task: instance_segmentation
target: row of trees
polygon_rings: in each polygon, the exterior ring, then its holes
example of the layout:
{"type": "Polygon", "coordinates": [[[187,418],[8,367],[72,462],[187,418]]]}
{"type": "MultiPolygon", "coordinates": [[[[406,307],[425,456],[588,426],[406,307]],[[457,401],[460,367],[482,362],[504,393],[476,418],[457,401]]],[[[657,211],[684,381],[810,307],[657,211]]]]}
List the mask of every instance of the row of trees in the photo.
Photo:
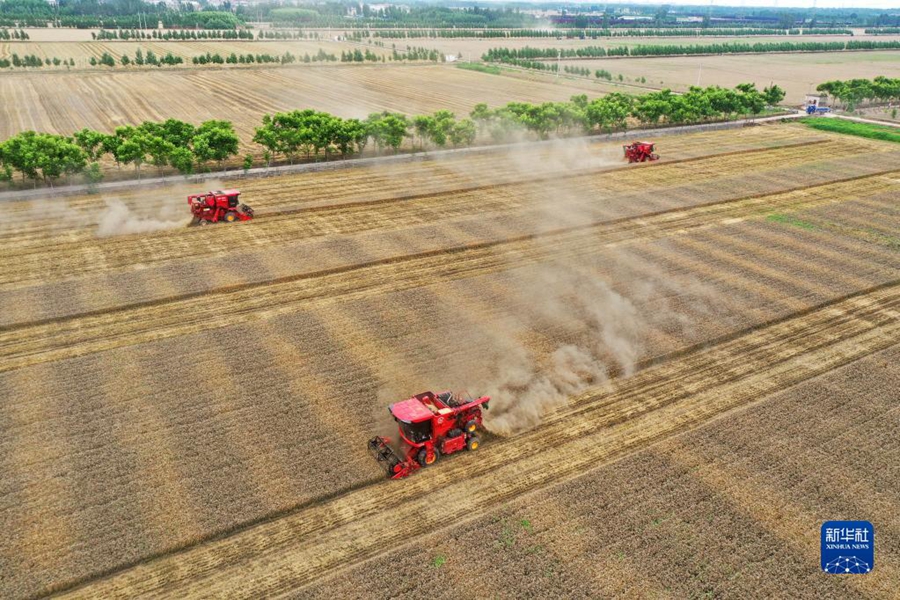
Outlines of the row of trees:
{"type": "Polygon", "coordinates": [[[843,104],[847,109],[852,110],[862,102],[889,102],[900,101],[900,78],[891,78],[880,76],[873,80],[863,79],[839,80],[829,81],[818,85],[817,90],[828,94],[843,104]]]}
{"type": "Polygon", "coordinates": [[[565,65],[564,68],[564,72],[570,74],[578,75],[588,77],[591,75],[591,69],[584,67],[573,66],[565,65]]]}
{"type": "MultiPolygon", "coordinates": [[[[21,57],[16,53],[13,53],[10,59],[0,58],[0,68],[8,68],[12,67],[21,68],[39,68],[44,66],[45,64],[50,65],[51,63],[57,66],[62,63],[58,58],[48,59],[43,59],[35,55],[25,55],[21,57]]],[[[68,60],[64,63],[68,66],[68,60]]]]}
{"type": "Polygon", "coordinates": [[[93,39],[102,41],[111,40],[134,40],[151,39],[165,41],[174,40],[178,41],[211,39],[234,40],[255,40],[254,34],[250,31],[242,29],[233,30],[169,30],[161,32],[153,28],[149,33],[140,29],[101,30],[91,33],[93,39]]]}
{"type": "Polygon", "coordinates": [[[762,53],[773,52],[820,52],[857,50],[900,49],[900,41],[862,41],[852,40],[845,42],[776,42],[751,44],[738,42],[706,45],[639,45],[631,48],[628,54],[634,56],[687,55],[700,54],[762,53]]]}
{"type": "MultiPolygon", "coordinates": [[[[165,65],[170,66],[178,65],[183,63],[182,57],[169,53],[159,58],[152,50],[148,50],[145,56],[140,49],[137,49],[133,60],[126,53],[120,57],[120,61],[123,66],[128,66],[132,64],[138,66],[161,66],[165,65]]],[[[112,65],[108,60],[105,64],[108,66],[114,66],[114,60],[112,65]]]]}
{"type": "MultiPolygon", "coordinates": [[[[213,54],[208,52],[204,55],[192,57],[192,63],[196,65],[217,64],[293,64],[299,59],[289,51],[280,56],[274,56],[266,53],[262,54],[252,54],[240,55],[233,53],[223,58],[219,53],[213,54]]],[[[307,53],[303,58],[305,62],[318,61],[318,56],[311,56],[307,53]]],[[[326,55],[322,60],[335,60],[334,55],[326,55]]]]}
{"type": "MultiPolygon", "coordinates": [[[[668,90],[638,96],[616,93],[592,100],[583,94],[568,101],[537,104],[515,102],[493,109],[484,104],[477,105],[468,117],[459,119],[449,110],[411,117],[393,112],[372,113],[367,119],[345,119],[316,110],[301,110],[265,115],[252,140],[261,146],[266,164],[282,158],[292,163],[299,157],[314,158],[336,155],[346,157],[363,151],[371,142],[377,151],[400,149],[407,141],[414,147],[465,147],[474,143],[479,132],[498,143],[529,133],[542,140],[552,135],[571,135],[627,128],[630,121],[646,125],[692,123],[758,113],[782,100],[785,93],[775,85],[760,92],[753,84],[742,84],[731,90],[718,87],[694,88],[679,96],[668,90]]],[[[0,178],[10,179],[16,171],[25,179],[53,182],[60,177],[85,172],[90,182],[100,178],[99,162],[108,156],[119,166],[132,165],[140,178],[142,166],[149,164],[162,171],[167,165],[187,175],[214,162],[220,165],[238,154],[240,141],[230,121],[211,120],[196,126],[171,118],[164,122],[145,122],[140,125],[118,127],[111,135],[84,128],[70,137],[26,132],[0,143],[0,178]]],[[[252,167],[253,156],[244,158],[244,168],[252,167]]]]}
{"type": "Polygon", "coordinates": [[[92,163],[88,173],[88,180],[99,180],[99,160],[108,155],[118,166],[132,164],[140,178],[142,166],[148,163],[160,169],[170,165],[183,174],[189,174],[213,160],[220,164],[238,153],[239,139],[230,122],[213,120],[202,123],[199,127],[178,120],[170,119],[162,123],[146,122],[138,126],[125,126],[116,128],[113,134],[105,134],[85,128],[70,137],[26,131],[0,143],[0,178],[9,180],[17,170],[24,179],[41,180],[51,184],[60,177],[82,172],[92,163]]]}
{"type": "Polygon", "coordinates": [[[371,36],[375,37],[400,39],[407,38],[520,38],[592,39],[619,37],[726,37],[824,35],[853,35],[853,30],[840,28],[807,28],[801,29],[759,28],[676,28],[650,29],[638,28],[624,29],[594,28],[558,28],[554,29],[519,29],[505,30],[483,29],[415,29],[362,31],[346,34],[358,38],[371,36]]]}
{"type": "Polygon", "coordinates": [[[687,93],[678,95],[668,90],[636,96],[619,93],[614,93],[589,101],[586,95],[575,96],[568,102],[550,102],[541,104],[511,103],[499,109],[490,109],[484,104],[478,105],[470,115],[480,130],[488,134],[496,142],[507,141],[512,133],[525,129],[543,140],[552,134],[565,135],[625,129],[631,119],[643,125],[673,124],[690,124],[742,115],[755,115],[763,111],[767,105],[775,105],[784,98],[784,91],[774,85],[760,92],[753,84],[742,84],[731,90],[713,86],[705,88],[692,87],[687,93]]]}
{"type": "Polygon", "coordinates": [[[26,40],[30,39],[29,35],[23,30],[19,30],[13,29],[11,33],[9,29],[4,28],[0,28],[0,40],[26,40]]]}
{"type": "Polygon", "coordinates": [[[165,3],[153,3],[128,0],[117,2],[99,2],[88,0],[39,4],[40,0],[0,0],[0,25],[22,27],[55,27],[89,29],[99,28],[114,29],[156,29],[160,23],[167,28],[216,29],[236,29],[244,24],[241,18],[230,12],[206,9],[193,12],[188,4],[181,6],[187,10],[173,10],[166,7],[165,3]]]}
{"type": "Polygon", "coordinates": [[[550,47],[536,48],[527,46],[523,48],[491,48],[481,57],[486,61],[508,62],[512,59],[522,59],[587,58],[611,56],[659,56],[782,52],[813,52],[859,50],[900,49],[900,41],[849,41],[847,42],[789,42],[749,43],[734,42],[702,45],[683,45],[673,44],[624,46],[607,48],[599,46],[588,46],[577,48],[554,48],[550,47]]]}

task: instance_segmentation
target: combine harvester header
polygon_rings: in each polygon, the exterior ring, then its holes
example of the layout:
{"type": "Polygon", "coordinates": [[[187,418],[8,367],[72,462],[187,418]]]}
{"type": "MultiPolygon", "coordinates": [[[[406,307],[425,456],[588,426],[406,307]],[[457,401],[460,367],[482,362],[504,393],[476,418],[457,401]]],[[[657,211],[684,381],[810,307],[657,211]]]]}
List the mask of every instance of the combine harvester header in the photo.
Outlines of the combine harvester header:
{"type": "Polygon", "coordinates": [[[421,467],[434,464],[439,456],[453,453],[464,449],[474,451],[479,447],[480,440],[475,433],[482,424],[482,407],[487,411],[490,398],[486,396],[474,399],[449,392],[435,393],[428,391],[391,405],[387,408],[398,425],[399,452],[392,447],[390,438],[378,436],[368,442],[369,451],[385,469],[389,478],[394,479],[405,477],[421,467]]]}

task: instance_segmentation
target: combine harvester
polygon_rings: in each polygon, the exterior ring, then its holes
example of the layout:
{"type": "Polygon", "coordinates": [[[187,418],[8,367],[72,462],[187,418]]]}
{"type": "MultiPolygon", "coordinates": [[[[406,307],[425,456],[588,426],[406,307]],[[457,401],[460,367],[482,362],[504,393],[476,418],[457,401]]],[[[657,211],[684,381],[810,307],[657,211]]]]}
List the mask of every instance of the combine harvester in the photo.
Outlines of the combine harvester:
{"type": "Polygon", "coordinates": [[[651,142],[642,142],[638,141],[631,144],[624,145],[623,147],[625,158],[627,158],[629,163],[645,162],[650,161],[655,161],[659,159],[659,155],[655,153],[655,144],[651,142]]]}
{"type": "Polygon", "coordinates": [[[187,196],[187,200],[193,217],[190,226],[205,225],[223,222],[250,221],[254,215],[253,209],[247,205],[239,202],[240,190],[222,190],[187,196]]]}
{"type": "Polygon", "coordinates": [[[475,399],[447,392],[436,394],[429,391],[390,405],[388,410],[399,426],[399,452],[391,446],[391,439],[379,436],[372,438],[368,443],[370,453],[384,467],[389,478],[398,479],[407,476],[422,467],[434,464],[439,456],[450,454],[464,449],[474,451],[481,444],[476,432],[482,424],[482,407],[487,411],[490,398],[486,396],[475,399]]]}

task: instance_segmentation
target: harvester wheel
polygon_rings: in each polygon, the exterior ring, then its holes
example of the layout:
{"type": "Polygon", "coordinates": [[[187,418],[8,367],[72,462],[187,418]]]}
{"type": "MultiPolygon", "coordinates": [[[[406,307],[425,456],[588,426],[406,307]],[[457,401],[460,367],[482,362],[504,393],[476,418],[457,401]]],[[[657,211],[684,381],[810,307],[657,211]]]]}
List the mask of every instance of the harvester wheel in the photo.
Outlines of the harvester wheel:
{"type": "Polygon", "coordinates": [[[466,423],[465,428],[466,432],[470,433],[474,433],[477,429],[477,425],[476,421],[472,420],[471,420],[466,423]]]}
{"type": "Polygon", "coordinates": [[[467,450],[472,451],[477,450],[480,444],[480,440],[477,436],[473,436],[467,440],[467,445],[466,443],[467,450]]]}
{"type": "Polygon", "coordinates": [[[433,453],[429,462],[428,458],[428,454],[427,450],[423,448],[418,452],[417,456],[417,460],[422,467],[433,465],[437,461],[438,457],[438,452],[436,448],[433,453]]]}
{"type": "Polygon", "coordinates": [[[233,211],[228,211],[230,212],[227,212],[224,218],[225,221],[231,223],[237,221],[238,219],[237,213],[233,211]]]}
{"type": "Polygon", "coordinates": [[[198,223],[196,224],[199,226],[206,226],[211,224],[211,222],[205,219],[200,219],[198,223]]]}

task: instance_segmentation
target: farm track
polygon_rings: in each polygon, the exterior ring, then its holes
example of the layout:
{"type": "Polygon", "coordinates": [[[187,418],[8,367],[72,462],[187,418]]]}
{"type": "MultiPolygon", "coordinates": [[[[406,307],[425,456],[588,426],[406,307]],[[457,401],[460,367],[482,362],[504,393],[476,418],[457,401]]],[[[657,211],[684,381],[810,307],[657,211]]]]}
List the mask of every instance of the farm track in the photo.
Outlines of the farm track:
{"type": "MultiPolygon", "coordinates": [[[[743,153],[694,158],[626,170],[607,180],[604,171],[565,176],[540,177],[529,181],[424,193],[380,200],[274,211],[257,221],[226,232],[228,243],[223,245],[221,236],[208,231],[178,231],[143,237],[129,236],[99,240],[83,232],[74,239],[63,235],[55,244],[43,234],[18,240],[14,238],[0,251],[0,259],[13,267],[0,274],[0,289],[25,285],[29,282],[71,278],[100,271],[106,272],[203,256],[204,260],[242,249],[252,249],[273,243],[284,244],[319,237],[375,231],[397,230],[472,217],[493,218],[514,211],[534,214],[536,228],[541,228],[541,211],[546,211],[547,183],[558,182],[568,198],[560,205],[582,211],[597,211],[603,199],[621,206],[646,206],[645,196],[656,188],[665,189],[665,183],[689,178],[691,186],[716,178],[726,179],[751,168],[759,175],[770,172],[775,180],[774,188],[796,189],[796,177],[769,166],[781,163],[802,163],[813,158],[824,143],[832,159],[857,152],[859,147],[818,142],[819,146],[789,146],[743,153]]],[[[870,172],[890,162],[888,153],[880,163],[876,160],[861,169],[870,172]]],[[[731,189],[720,193],[737,197],[741,190],[731,189]]],[[[675,191],[669,184],[669,194],[675,191]]]]}
{"type": "Polygon", "coordinates": [[[617,458],[818,375],[895,345],[900,328],[900,282],[894,281],[720,340],[708,349],[691,349],[616,383],[610,391],[591,391],[574,399],[538,429],[509,439],[494,439],[478,457],[463,455],[400,484],[385,482],[356,489],[322,503],[313,504],[210,541],[118,571],[100,579],[60,584],[75,596],[111,598],[137,595],[211,597],[235,594],[259,597],[294,592],[308,584],[445,526],[447,512],[473,518],[503,502],[578,475],[591,468],[617,458]]]}
{"type": "Polygon", "coordinates": [[[540,262],[589,255],[601,247],[650,240],[788,208],[794,209],[845,200],[858,194],[897,188],[892,178],[877,175],[804,190],[738,200],[568,228],[513,238],[395,257],[313,273],[306,273],[259,283],[234,286],[68,317],[0,327],[0,372],[36,364],[228,326],[296,311],[302,306],[319,305],[367,297],[506,270],[540,262]],[[225,314],[218,308],[226,301],[232,310],[225,314]]]}

